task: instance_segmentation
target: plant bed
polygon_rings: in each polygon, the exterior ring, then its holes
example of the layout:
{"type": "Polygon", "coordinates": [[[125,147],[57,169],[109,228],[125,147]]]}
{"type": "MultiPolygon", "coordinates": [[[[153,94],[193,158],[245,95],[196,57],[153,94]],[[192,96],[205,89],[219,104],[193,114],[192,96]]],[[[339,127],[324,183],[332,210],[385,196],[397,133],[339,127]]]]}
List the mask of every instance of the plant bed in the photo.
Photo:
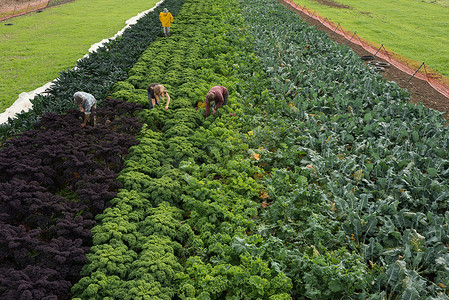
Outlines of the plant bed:
{"type": "MultiPolygon", "coordinates": [[[[73,94],[81,89],[94,95],[100,101],[109,97],[111,86],[118,81],[126,79],[129,71],[145,49],[161,34],[160,23],[158,15],[161,10],[154,10],[143,17],[135,24],[126,29],[120,37],[106,43],[95,52],[84,58],[79,60],[73,69],[62,71],[59,77],[53,81],[53,85],[47,90],[48,94],[38,95],[30,102],[34,105],[30,111],[17,114],[15,119],[10,118],[7,122],[0,125],[0,142],[25,130],[32,129],[34,123],[38,121],[41,115],[46,112],[63,113],[68,110],[75,108],[73,101],[73,94]]],[[[173,15],[177,14],[185,0],[165,0],[164,5],[169,8],[173,15]]]]}
{"type": "Polygon", "coordinates": [[[137,143],[134,137],[140,130],[141,124],[134,114],[140,107],[118,100],[107,100],[104,107],[98,109],[98,126],[80,128],[82,113],[73,110],[63,115],[46,113],[32,129],[11,140],[0,151],[0,228],[0,295],[1,299],[40,298],[53,296],[62,299],[69,297],[71,285],[79,279],[79,273],[86,260],[86,255],[91,245],[91,229],[95,223],[95,216],[109,206],[109,201],[114,198],[121,184],[115,180],[122,167],[129,148],[137,143]]]}

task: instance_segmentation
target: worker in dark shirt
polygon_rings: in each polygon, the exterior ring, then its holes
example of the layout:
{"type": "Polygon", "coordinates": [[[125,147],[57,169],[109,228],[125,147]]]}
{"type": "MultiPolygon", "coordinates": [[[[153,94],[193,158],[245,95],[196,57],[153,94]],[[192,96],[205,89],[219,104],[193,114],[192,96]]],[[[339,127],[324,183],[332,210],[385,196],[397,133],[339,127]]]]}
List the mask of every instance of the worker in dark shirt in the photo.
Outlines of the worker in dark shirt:
{"type": "Polygon", "coordinates": [[[206,118],[210,115],[211,102],[213,102],[212,110],[212,114],[215,114],[218,109],[219,108],[223,105],[227,105],[229,94],[228,90],[223,86],[213,86],[209,91],[206,96],[205,109],[205,114],[206,118]]]}
{"type": "Polygon", "coordinates": [[[149,107],[151,110],[156,105],[160,106],[160,102],[162,97],[166,97],[167,99],[166,106],[165,104],[165,109],[168,109],[170,101],[170,97],[164,86],[161,85],[157,83],[153,83],[148,87],[147,92],[150,106],[149,107]]]}

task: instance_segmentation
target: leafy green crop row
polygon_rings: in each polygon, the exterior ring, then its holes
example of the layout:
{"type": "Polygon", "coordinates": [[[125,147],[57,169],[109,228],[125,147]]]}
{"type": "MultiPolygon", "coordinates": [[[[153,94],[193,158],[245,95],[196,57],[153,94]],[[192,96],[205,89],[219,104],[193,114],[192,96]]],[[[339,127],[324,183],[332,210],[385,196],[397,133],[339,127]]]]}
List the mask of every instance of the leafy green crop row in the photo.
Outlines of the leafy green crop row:
{"type": "Polygon", "coordinates": [[[154,299],[325,299],[348,298],[354,299],[445,298],[449,267],[447,199],[448,134],[438,113],[407,103],[408,94],[365,67],[352,51],[334,43],[275,1],[211,1],[187,0],[178,16],[169,39],[161,38],[152,43],[129,73],[129,79],[114,85],[114,97],[148,106],[146,88],[150,83],[158,82],[166,86],[172,98],[169,110],[156,108],[140,113],[146,124],[140,135],[140,144],[132,148],[119,178],[124,186],[111,207],[98,217],[99,223],[93,230],[94,240],[81,280],[72,290],[75,297],[140,299],[147,297],[154,299]],[[208,89],[215,85],[226,85],[230,91],[229,104],[207,119],[201,104],[208,89]]]}
{"type": "MultiPolygon", "coordinates": [[[[291,261],[284,265],[287,274],[305,268],[305,274],[295,273],[298,294],[317,299],[342,296],[380,298],[395,298],[444,297],[449,281],[448,225],[447,204],[449,193],[447,181],[449,161],[447,151],[449,136],[440,113],[407,103],[408,95],[394,83],[385,81],[381,76],[366,69],[356,55],[346,48],[333,43],[323,34],[298,21],[297,17],[275,2],[245,1],[244,17],[254,37],[255,48],[270,82],[268,101],[254,104],[271,116],[265,124],[252,130],[257,142],[249,147],[263,147],[257,152],[268,173],[268,166],[288,168],[277,172],[265,183],[273,186],[269,194],[273,201],[260,227],[267,233],[291,242],[291,261]],[[307,208],[297,206],[310,197],[310,193],[319,193],[321,201],[314,205],[306,202],[307,208]],[[295,178],[307,168],[311,177],[307,187],[305,179],[299,187],[295,178]]],[[[253,110],[246,110],[247,115],[254,114],[253,110]]]]}
{"type": "Polygon", "coordinates": [[[191,1],[185,2],[172,29],[173,35],[168,39],[159,39],[150,46],[130,72],[129,80],[116,84],[114,96],[148,106],[146,88],[150,83],[159,82],[166,86],[172,98],[170,110],[157,109],[145,110],[141,115],[148,125],[141,134],[140,145],[132,148],[124,169],[119,177],[125,188],[114,201],[114,206],[99,217],[100,224],[93,229],[94,244],[88,257],[90,262],[83,270],[84,277],[72,290],[77,297],[104,298],[122,294],[125,299],[139,299],[149,295],[154,299],[170,299],[175,296],[185,299],[221,297],[224,293],[235,298],[290,298],[286,293],[291,287],[291,281],[283,273],[273,270],[268,263],[259,257],[253,257],[242,248],[241,242],[254,228],[261,187],[254,178],[260,170],[249,162],[249,155],[230,124],[238,124],[236,118],[228,113],[237,106],[234,94],[236,80],[233,69],[239,55],[234,48],[233,41],[239,34],[229,22],[242,21],[226,1],[191,1]],[[220,109],[217,119],[204,120],[204,108],[194,109],[203,102],[208,89],[215,85],[226,85],[231,92],[229,105],[220,109]]]}

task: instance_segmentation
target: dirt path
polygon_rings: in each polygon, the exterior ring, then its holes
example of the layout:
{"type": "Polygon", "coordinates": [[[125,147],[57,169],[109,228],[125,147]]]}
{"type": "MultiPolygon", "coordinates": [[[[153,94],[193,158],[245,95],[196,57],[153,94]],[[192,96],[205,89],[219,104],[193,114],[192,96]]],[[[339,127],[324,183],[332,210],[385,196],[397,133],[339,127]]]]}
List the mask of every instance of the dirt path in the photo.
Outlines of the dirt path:
{"type": "MultiPolygon", "coordinates": [[[[400,70],[393,66],[388,67],[382,73],[383,77],[389,81],[394,81],[403,89],[407,89],[411,95],[409,100],[413,103],[420,103],[429,108],[443,112],[445,119],[449,120],[449,99],[437,91],[425,81],[413,77],[409,82],[410,77],[412,76],[400,70]]],[[[297,10],[282,0],[277,0],[289,9],[297,13],[303,20],[325,32],[335,41],[341,44],[347,44],[348,41],[343,37],[337,34],[332,34],[331,30],[324,26],[320,26],[320,22],[297,10]]],[[[350,43],[347,45],[350,46],[352,50],[360,56],[373,55],[367,51],[362,47],[356,44],[350,43]]],[[[326,5],[332,5],[333,1],[318,0],[322,3],[326,1],[326,5]]],[[[386,62],[383,60],[376,57],[377,62],[378,61],[386,62]]],[[[344,7],[344,9],[350,9],[350,7],[344,7]]]]}
{"type": "Polygon", "coordinates": [[[48,1],[49,0],[0,0],[0,13],[1,11],[0,17],[2,17],[2,13],[4,15],[8,15],[14,12],[27,10],[44,6],[48,1]]]}

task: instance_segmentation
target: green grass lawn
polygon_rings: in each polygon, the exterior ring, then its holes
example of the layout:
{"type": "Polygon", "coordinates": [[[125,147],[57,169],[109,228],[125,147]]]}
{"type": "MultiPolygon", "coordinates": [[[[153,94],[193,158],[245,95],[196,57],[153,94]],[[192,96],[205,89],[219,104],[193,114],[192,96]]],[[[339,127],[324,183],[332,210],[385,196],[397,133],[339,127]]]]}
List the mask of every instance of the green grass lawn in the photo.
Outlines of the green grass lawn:
{"type": "Polygon", "coordinates": [[[343,28],[352,32],[356,32],[358,36],[378,44],[383,44],[386,48],[404,56],[419,62],[424,62],[428,66],[443,75],[449,78],[449,0],[397,0],[393,1],[381,0],[374,1],[370,0],[335,0],[336,3],[350,6],[351,9],[336,8],[320,4],[313,0],[293,0],[298,4],[317,12],[320,16],[328,18],[336,24],[340,23],[343,28]]]}
{"type": "Polygon", "coordinates": [[[134,0],[130,1],[114,0],[78,0],[73,2],[49,8],[40,13],[32,13],[0,22],[0,113],[13,104],[21,92],[29,92],[57,78],[60,72],[74,67],[77,60],[87,54],[91,45],[113,36],[126,25],[125,21],[138,14],[153,7],[159,0],[134,0]],[[6,27],[7,22],[14,24],[6,27]]]}

